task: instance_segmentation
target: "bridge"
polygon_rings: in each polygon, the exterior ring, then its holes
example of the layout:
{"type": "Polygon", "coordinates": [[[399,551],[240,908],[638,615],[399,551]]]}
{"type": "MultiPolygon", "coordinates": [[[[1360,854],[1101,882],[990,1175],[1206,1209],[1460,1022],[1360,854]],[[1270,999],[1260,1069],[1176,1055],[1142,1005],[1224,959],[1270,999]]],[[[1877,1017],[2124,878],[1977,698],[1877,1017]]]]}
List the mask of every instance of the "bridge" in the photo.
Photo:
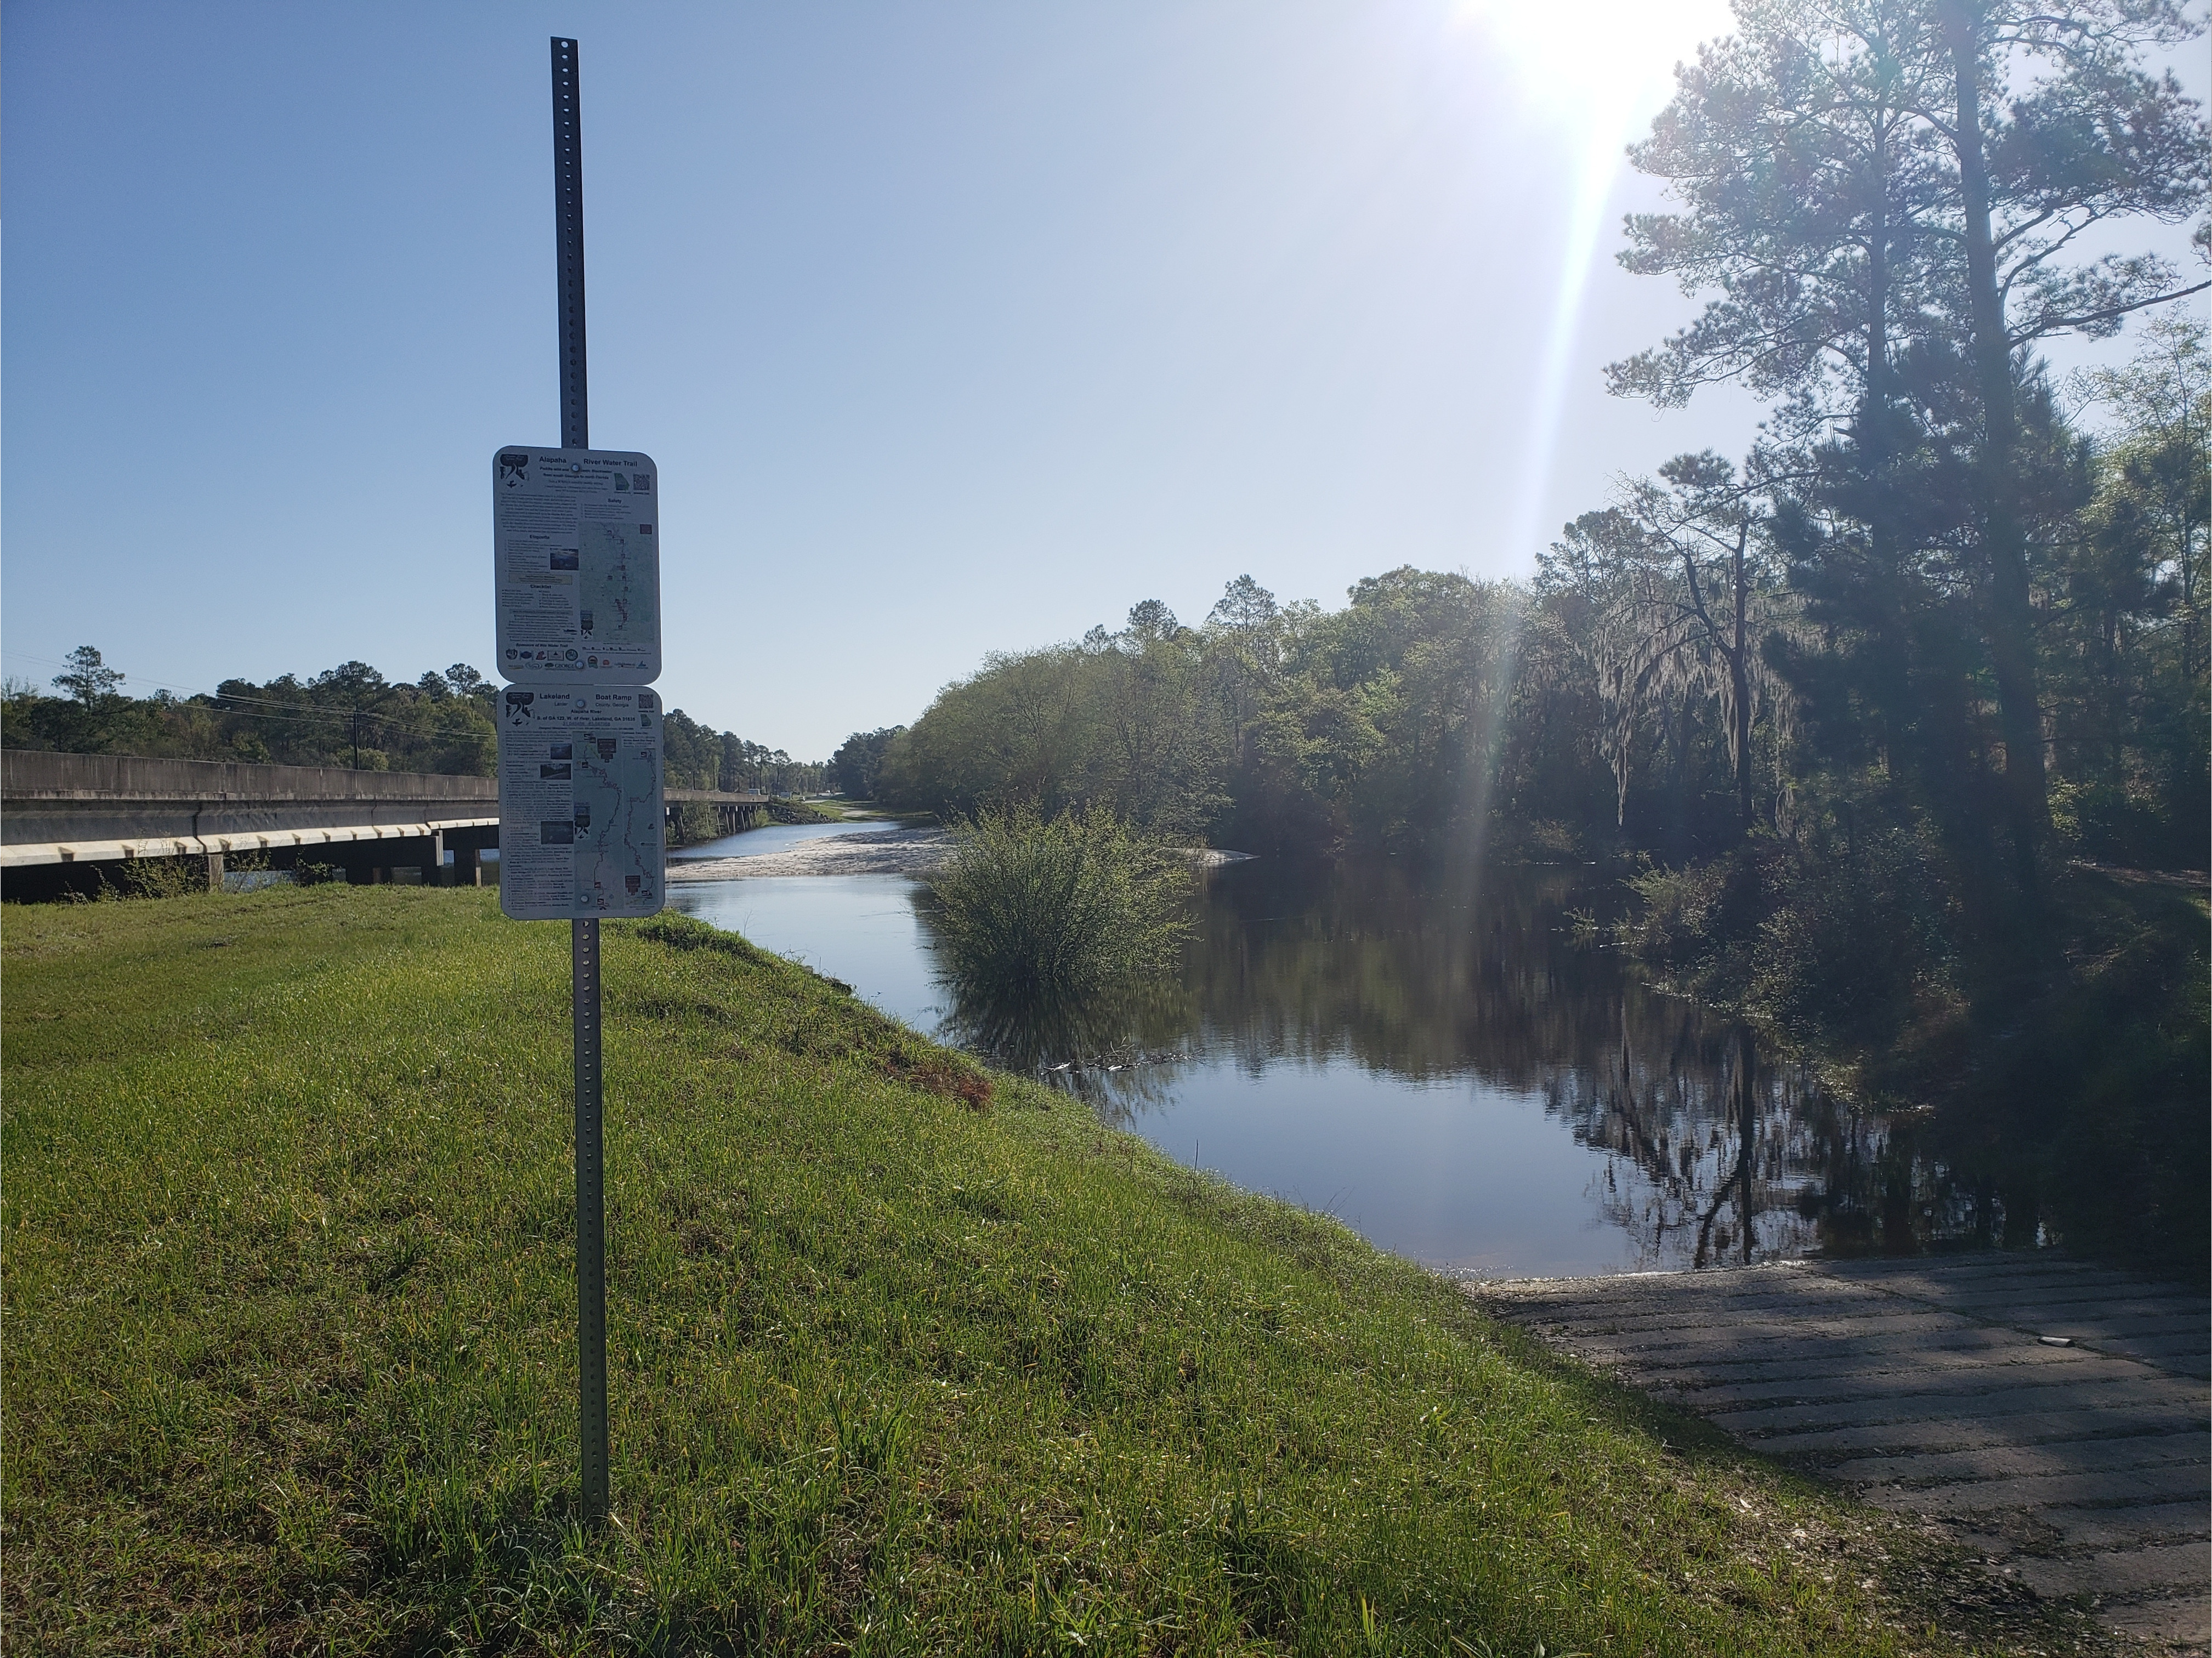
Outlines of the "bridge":
{"type": "MultiPolygon", "coordinates": [[[[393,880],[472,884],[481,879],[480,853],[498,846],[497,784],[492,778],[10,750],[0,753],[0,870],[13,896],[83,886],[82,871],[142,859],[203,859],[210,887],[220,887],[227,860],[249,856],[279,869],[323,864],[357,884],[393,880]]],[[[767,794],[669,788],[665,794],[672,828],[684,810],[711,811],[719,833],[735,833],[781,805],[767,794]]]]}
{"type": "Polygon", "coordinates": [[[673,831],[684,828],[684,807],[702,807],[714,813],[716,835],[730,835],[757,824],[763,817],[775,817],[785,804],[780,798],[757,793],[738,793],[664,787],[664,798],[670,827],[673,831]]]}

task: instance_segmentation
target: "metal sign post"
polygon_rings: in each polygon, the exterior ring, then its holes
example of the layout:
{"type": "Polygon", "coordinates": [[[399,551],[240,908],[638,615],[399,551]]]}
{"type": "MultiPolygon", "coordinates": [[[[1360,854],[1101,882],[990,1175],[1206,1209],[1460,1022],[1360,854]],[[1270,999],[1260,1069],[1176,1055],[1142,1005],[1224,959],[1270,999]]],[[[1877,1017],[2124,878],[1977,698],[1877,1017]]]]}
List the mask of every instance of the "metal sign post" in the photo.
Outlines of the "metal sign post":
{"type": "Polygon", "coordinates": [[[502,913],[516,920],[568,920],[571,925],[581,1512],[587,1524],[605,1520],[610,1499],[605,1322],[600,917],[648,917],[662,908],[665,872],[662,706],[650,685],[661,669],[658,471],[649,455],[588,448],[578,51],[574,39],[551,39],[562,446],[505,446],[493,455],[494,589],[498,668],[508,684],[500,696],[498,731],[502,913]]]}
{"type": "MultiPolygon", "coordinates": [[[[603,1112],[599,920],[594,917],[571,920],[580,1478],[582,1515],[590,1525],[604,1521],[609,1508],[604,1224],[603,1112]]],[[[578,47],[576,40],[555,37],[550,43],[558,286],[558,321],[562,448],[589,448],[578,47]]]]}

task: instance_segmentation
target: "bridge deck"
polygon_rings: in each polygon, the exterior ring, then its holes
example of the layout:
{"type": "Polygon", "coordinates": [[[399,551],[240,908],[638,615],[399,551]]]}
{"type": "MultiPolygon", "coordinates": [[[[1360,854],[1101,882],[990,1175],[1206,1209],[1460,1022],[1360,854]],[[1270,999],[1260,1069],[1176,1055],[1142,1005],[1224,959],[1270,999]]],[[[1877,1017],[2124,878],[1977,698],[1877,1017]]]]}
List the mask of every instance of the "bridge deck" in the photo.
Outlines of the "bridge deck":
{"type": "Polygon", "coordinates": [[[2169,1647],[2203,1651],[2212,1621],[2212,1552],[2208,1552],[2208,1496],[2212,1496],[2212,1428],[2208,1428],[2208,1352],[2212,1352],[2212,1307],[2202,1293],[2045,1255],[2019,1253],[1876,1262],[1828,1262],[1595,1279],[1487,1282],[1469,1286],[1478,1301],[1586,1360],[1711,1419],[1747,1445],[1838,1483],[1869,1502],[1937,1520],[1990,1566],[2049,1597],[2080,1598],[2112,1630],[2169,1647]]]}
{"type": "Polygon", "coordinates": [[[416,823],[343,823],[302,829],[231,829],[227,833],[202,835],[138,834],[109,839],[77,838],[62,841],[0,843],[0,869],[185,856],[233,856],[244,853],[343,847],[366,841],[420,841],[462,830],[496,829],[500,820],[494,817],[449,817],[416,823]]]}
{"type": "MultiPolygon", "coordinates": [[[[471,831],[470,845],[489,840],[498,826],[497,780],[483,776],[362,771],[337,768],[10,750],[0,752],[0,870],[165,857],[338,848],[357,842],[421,840],[471,831]]],[[[668,788],[664,798],[670,807],[706,805],[720,812],[725,833],[741,826],[744,814],[778,805],[767,793],[668,788]]]]}
{"type": "Polygon", "coordinates": [[[11,750],[0,754],[0,869],[145,858],[341,847],[362,841],[424,840],[444,833],[496,829],[496,780],[478,776],[359,771],[346,768],[11,750]]]}

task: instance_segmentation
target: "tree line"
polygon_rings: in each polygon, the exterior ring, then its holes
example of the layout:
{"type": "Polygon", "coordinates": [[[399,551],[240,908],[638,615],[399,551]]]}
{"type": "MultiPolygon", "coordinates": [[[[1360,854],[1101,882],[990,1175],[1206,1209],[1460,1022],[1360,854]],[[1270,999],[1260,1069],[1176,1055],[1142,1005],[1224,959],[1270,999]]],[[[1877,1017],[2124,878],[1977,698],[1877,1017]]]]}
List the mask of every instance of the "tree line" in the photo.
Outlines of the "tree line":
{"type": "Polygon", "coordinates": [[[15,678],[0,689],[0,744],[14,749],[490,776],[495,767],[495,686],[466,663],[423,673],[416,681],[392,681],[368,664],[354,660],[305,677],[287,672],[262,684],[242,678],[224,678],[214,693],[129,695],[126,677],[91,645],[73,649],[49,692],[15,678]]]}
{"type": "Polygon", "coordinates": [[[783,749],[772,749],[726,732],[717,732],[675,708],[666,711],[664,721],[664,775],[668,786],[712,789],[732,793],[761,793],[781,796],[801,796],[822,792],[829,786],[830,768],[821,762],[794,761],[783,749]]]}
{"type": "Polygon", "coordinates": [[[1672,409],[1711,385],[1739,385],[1765,401],[1760,434],[1744,455],[1682,454],[1589,504],[1516,583],[1400,568],[1358,581],[1341,610],[1281,603],[1247,575],[1194,628],[1152,601],[1073,643],[993,657],[884,746],[876,793],[890,805],[963,813],[988,802],[1107,806],[1143,824],[1250,851],[1364,849],[1456,866],[1501,854],[1627,859],[1644,901],[1626,939],[1658,977],[1847,1059],[1860,1081],[1925,1100],[1932,1086],[2058,1104],[2041,1152],[2185,1167],[2202,1211],[2202,1148],[2205,1063],[2203,928],[2144,886],[2089,882],[2084,865],[2202,870],[2212,834],[2208,605],[2212,385],[2206,342],[2208,141],[2202,110],[2147,61],[2201,32],[2168,0],[1738,0],[1734,34],[1701,49],[1631,163],[1669,186],[1670,210],[1628,218],[1620,263],[1705,301],[1689,325],[1607,370],[1611,391],[1672,409]],[[2136,348],[2124,365],[2057,377],[2047,344],[2128,329],[2136,348]],[[2191,269],[2127,243],[2128,225],[2195,220],[2191,269]],[[2098,1099],[2095,1129],[2066,1114],[2098,1099]]]}
{"type": "MultiPolygon", "coordinates": [[[[496,685],[465,663],[425,673],[415,681],[391,680],[367,664],[354,660],[306,677],[287,673],[264,683],[225,678],[214,693],[127,695],[125,677],[94,647],[73,650],[49,691],[15,679],[0,688],[0,745],[6,748],[488,776],[496,772],[496,685]]],[[[669,786],[794,795],[823,788],[828,768],[702,725],[677,708],[665,714],[664,776],[669,786]]]]}
{"type": "Polygon", "coordinates": [[[961,811],[990,799],[1106,803],[1140,822],[1262,845],[1443,847],[1491,829],[1617,839],[1678,858],[1762,840],[1802,848],[1894,831],[2002,885],[1990,902],[2032,915],[2054,855],[2201,864],[2207,811],[2207,375],[2203,276],[2145,252],[2081,252],[2128,218],[2182,222],[2205,207],[2208,143],[2201,111],[2142,58],[2198,33],[2170,0],[1741,0],[1735,35],[1703,48],[1632,162],[1668,184],[1679,210],[1630,216],[1621,263],[1707,298],[1691,325],[1607,371],[1614,392],[1678,407],[1705,386],[1735,382],[1765,398],[1769,413],[1748,455],[1682,454],[1571,523],[1524,585],[1400,568],[1359,582],[1342,610],[1283,604],[1245,576],[1194,629],[1152,601],[1076,643],[994,657],[880,748],[878,789],[896,804],[961,811]],[[2129,365],[2054,382],[2039,351],[2059,336],[2109,337],[2141,313],[2140,351],[2129,365]]]}
{"type": "MultiPolygon", "coordinates": [[[[915,725],[852,735],[830,766],[840,788],[900,808],[963,815],[987,805],[1104,805],[1139,825],[1248,850],[1443,854],[1478,844],[1580,857],[1610,849],[1690,861],[1749,844],[1793,847],[1823,864],[1838,842],[1903,832],[1959,865],[2002,864],[2009,832],[2001,709],[1970,580],[1869,563],[1844,526],[1710,454],[1682,456],[1566,527],[1526,583],[1401,568],[1356,583],[1343,610],[1280,602],[1248,574],[1232,582],[1200,625],[1186,627],[1158,600],[1134,605],[1122,628],[1038,650],[1000,653],[939,694],[915,725]]],[[[2207,466],[2212,466],[2212,373],[2201,322],[2178,317],[2150,326],[2136,362],[2076,381],[2078,412],[2106,416],[2097,431],[2058,426],[2068,449],[2068,510],[2038,519],[2029,571],[2045,804],[2039,855],[2173,868],[2202,864],[2212,811],[2207,750],[2207,466]]]]}

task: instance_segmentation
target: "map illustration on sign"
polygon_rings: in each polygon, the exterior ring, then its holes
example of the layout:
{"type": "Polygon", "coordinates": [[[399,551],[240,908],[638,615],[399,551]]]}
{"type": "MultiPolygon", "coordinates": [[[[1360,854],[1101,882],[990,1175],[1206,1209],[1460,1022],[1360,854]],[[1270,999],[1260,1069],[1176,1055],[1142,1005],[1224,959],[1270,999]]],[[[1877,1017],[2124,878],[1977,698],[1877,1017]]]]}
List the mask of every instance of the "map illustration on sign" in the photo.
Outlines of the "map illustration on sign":
{"type": "Polygon", "coordinates": [[[508,686],[500,701],[499,761],[502,910],[509,918],[525,920],[643,916],[659,913],[665,896],[665,823],[661,765],[662,714],[657,693],[641,689],[571,684],[562,688],[508,686]]]}
{"type": "Polygon", "coordinates": [[[496,452],[493,461],[496,662],[502,677],[515,683],[645,685],[658,677],[661,665],[657,467],[648,457],[632,452],[510,446],[496,452]]]}
{"type": "Polygon", "coordinates": [[[587,645],[618,640],[649,639],[657,658],[659,633],[657,565],[653,537],[638,536],[631,525],[586,520],[579,525],[579,555],[580,568],[580,630],[587,645]]]}

